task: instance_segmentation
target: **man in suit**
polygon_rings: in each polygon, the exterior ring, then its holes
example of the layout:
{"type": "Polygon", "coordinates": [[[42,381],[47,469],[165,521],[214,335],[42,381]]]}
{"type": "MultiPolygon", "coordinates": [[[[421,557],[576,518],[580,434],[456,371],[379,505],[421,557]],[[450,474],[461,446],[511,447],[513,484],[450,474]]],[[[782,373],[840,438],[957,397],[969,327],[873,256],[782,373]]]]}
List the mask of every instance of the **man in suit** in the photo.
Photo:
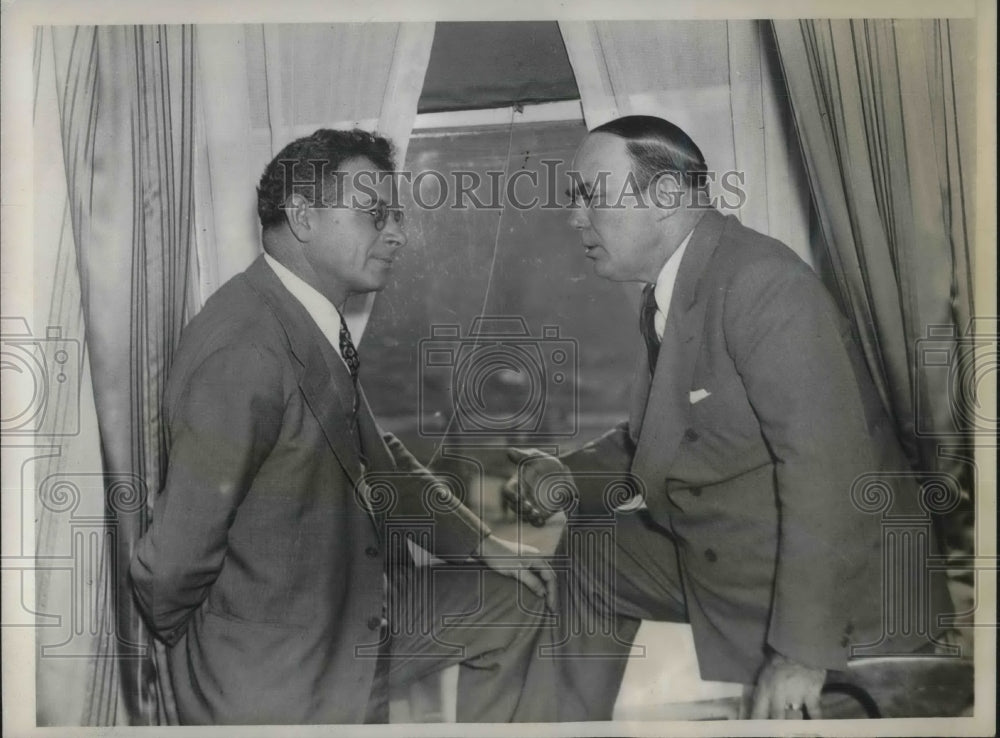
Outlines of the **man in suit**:
{"type": "Polygon", "coordinates": [[[388,681],[404,684],[453,663],[459,663],[458,720],[493,721],[546,719],[545,695],[525,692],[524,681],[552,573],[544,562],[499,539],[391,435],[377,428],[358,377],[360,359],[339,310],[348,296],[381,290],[406,239],[394,197],[391,148],[387,140],[361,131],[320,130],[285,147],[264,171],[257,191],[264,255],[218,290],[186,328],[170,372],[164,409],[169,431],[169,461],[150,527],[137,546],[131,569],[136,596],[154,632],[169,645],[168,658],[180,718],[183,723],[349,723],[386,721],[388,681]],[[433,571],[414,567],[405,541],[412,537],[450,564],[433,571]]]}
{"type": "MultiPolygon", "coordinates": [[[[819,696],[828,670],[844,668],[852,648],[882,641],[881,521],[854,500],[856,479],[908,467],[846,322],[814,273],[789,248],[709,206],[706,165],[699,149],[681,129],[659,118],[632,115],[606,124],[589,133],[576,154],[577,192],[569,224],[580,232],[586,258],[605,280],[645,282],[641,322],[647,348],[637,360],[630,420],[596,441],[558,459],[535,450],[511,451],[520,468],[507,489],[519,487],[521,514],[551,514],[558,489],[575,488],[574,504],[557,558],[569,558],[559,575],[559,720],[610,719],[631,644],[641,619],[691,622],[702,677],[753,685],[751,718],[820,717],[819,696]],[[586,557],[573,542],[582,520],[611,519],[614,546],[590,548],[586,557]],[[606,495],[608,474],[627,479],[644,503],[615,508],[606,495]],[[613,627],[586,627],[604,612],[613,627]]],[[[915,484],[904,478],[886,478],[895,488],[896,512],[918,511],[915,484]]],[[[888,653],[914,646],[885,642],[888,653]]]]}

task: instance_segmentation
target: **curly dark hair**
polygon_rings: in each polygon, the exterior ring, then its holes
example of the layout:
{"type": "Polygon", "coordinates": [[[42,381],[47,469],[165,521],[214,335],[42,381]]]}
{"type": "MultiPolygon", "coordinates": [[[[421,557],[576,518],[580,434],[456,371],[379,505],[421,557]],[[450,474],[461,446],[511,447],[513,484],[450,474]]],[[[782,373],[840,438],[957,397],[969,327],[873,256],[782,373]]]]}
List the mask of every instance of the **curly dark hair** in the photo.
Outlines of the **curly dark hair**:
{"type": "Polygon", "coordinates": [[[257,211],[263,230],[281,224],[285,221],[284,205],[293,192],[303,195],[313,204],[334,202],[335,194],[332,190],[336,182],[335,171],[347,160],[360,157],[369,158],[380,171],[393,171],[395,167],[392,145],[388,139],[359,129],[348,130],[320,129],[309,136],[298,139],[285,146],[265,168],[257,188],[257,211]]]}

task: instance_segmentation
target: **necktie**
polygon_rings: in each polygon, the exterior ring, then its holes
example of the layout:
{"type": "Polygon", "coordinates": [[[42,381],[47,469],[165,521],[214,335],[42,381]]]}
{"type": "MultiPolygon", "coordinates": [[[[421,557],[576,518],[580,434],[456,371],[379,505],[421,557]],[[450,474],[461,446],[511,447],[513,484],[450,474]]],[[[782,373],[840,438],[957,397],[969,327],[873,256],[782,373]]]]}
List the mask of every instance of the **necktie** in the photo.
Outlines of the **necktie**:
{"type": "Polygon", "coordinates": [[[353,342],[345,321],[342,317],[339,335],[340,352],[349,370],[353,382],[356,386],[358,380],[360,361],[359,355],[353,342]]]}
{"type": "Polygon", "coordinates": [[[650,374],[654,374],[661,342],[655,330],[655,316],[658,309],[654,293],[655,285],[648,284],[643,288],[642,303],[640,313],[640,331],[646,343],[650,374]]]}

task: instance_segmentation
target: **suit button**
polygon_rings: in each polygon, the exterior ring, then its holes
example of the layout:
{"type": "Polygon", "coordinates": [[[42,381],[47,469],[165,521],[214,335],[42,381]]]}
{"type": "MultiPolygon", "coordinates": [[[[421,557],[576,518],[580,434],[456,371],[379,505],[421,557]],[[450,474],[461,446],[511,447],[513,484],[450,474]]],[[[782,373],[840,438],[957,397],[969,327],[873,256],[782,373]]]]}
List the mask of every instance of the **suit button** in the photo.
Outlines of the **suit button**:
{"type": "Polygon", "coordinates": [[[368,619],[367,624],[368,628],[373,631],[378,629],[381,624],[381,617],[374,616],[368,619]]]}
{"type": "Polygon", "coordinates": [[[378,556],[379,552],[377,548],[373,546],[370,546],[365,549],[365,554],[370,558],[375,558],[378,556]]]}
{"type": "Polygon", "coordinates": [[[712,548],[707,548],[704,553],[706,560],[711,563],[715,563],[718,557],[716,553],[712,548]]]}
{"type": "Polygon", "coordinates": [[[846,625],[845,629],[845,633],[848,635],[852,634],[854,631],[854,624],[850,622],[846,625]]]}
{"type": "Polygon", "coordinates": [[[841,647],[847,648],[846,647],[850,644],[850,640],[846,635],[844,636],[843,636],[840,642],[841,647]]]}
{"type": "Polygon", "coordinates": [[[694,442],[698,440],[700,436],[694,429],[688,428],[684,433],[684,440],[688,442],[694,442]]]}
{"type": "Polygon", "coordinates": [[[697,487],[692,487],[689,491],[692,496],[696,497],[700,497],[702,493],[702,492],[701,488],[697,487]]]}

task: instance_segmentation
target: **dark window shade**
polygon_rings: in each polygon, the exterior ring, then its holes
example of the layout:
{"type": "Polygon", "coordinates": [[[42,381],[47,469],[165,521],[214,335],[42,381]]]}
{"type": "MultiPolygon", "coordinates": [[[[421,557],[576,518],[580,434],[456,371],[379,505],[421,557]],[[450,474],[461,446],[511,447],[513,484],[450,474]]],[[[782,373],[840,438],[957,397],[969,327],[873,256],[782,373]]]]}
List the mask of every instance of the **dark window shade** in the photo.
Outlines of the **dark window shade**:
{"type": "Polygon", "coordinates": [[[579,99],[579,93],[558,25],[554,22],[438,22],[423,90],[418,106],[418,113],[502,107],[518,103],[536,103],[579,99]]]}

